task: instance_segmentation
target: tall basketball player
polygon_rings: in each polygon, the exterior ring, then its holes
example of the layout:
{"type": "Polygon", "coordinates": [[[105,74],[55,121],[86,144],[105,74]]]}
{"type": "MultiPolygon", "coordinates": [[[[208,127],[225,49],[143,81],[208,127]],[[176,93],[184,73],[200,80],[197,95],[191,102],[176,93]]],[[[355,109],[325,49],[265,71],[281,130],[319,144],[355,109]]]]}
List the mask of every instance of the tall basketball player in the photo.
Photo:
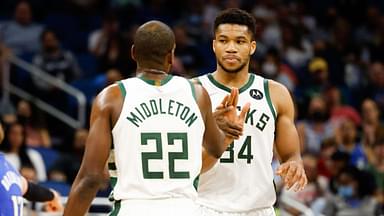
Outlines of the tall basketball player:
{"type": "MultiPolygon", "coordinates": [[[[81,167],[73,185],[64,215],[73,216],[84,215],[104,177],[103,172],[107,161],[113,187],[113,196],[115,203],[112,215],[160,216],[201,215],[200,208],[195,203],[197,192],[193,184],[202,170],[202,153],[204,148],[206,155],[218,159],[233,140],[225,137],[223,132],[219,129],[212,115],[211,103],[208,95],[202,86],[192,84],[185,78],[168,75],[174,58],[175,40],[174,35],[169,27],[159,21],[150,21],[139,27],[134,38],[134,44],[131,51],[133,59],[137,62],[137,77],[123,80],[106,88],[97,97],[92,108],[90,133],[87,140],[85,153],[81,167]]],[[[245,107],[238,117],[235,108],[237,101],[238,92],[235,88],[223,102],[227,105],[223,117],[227,121],[242,125],[249,106],[245,107]]]]}
{"type": "MultiPolygon", "coordinates": [[[[249,72],[249,61],[256,49],[255,32],[255,20],[251,15],[241,9],[228,9],[219,14],[215,20],[213,47],[217,61],[217,70],[212,73],[196,78],[207,91],[211,98],[213,107],[221,107],[220,101],[222,97],[228,93],[233,86],[239,88],[239,109],[247,102],[251,102],[251,107],[246,117],[243,134],[240,139],[231,144],[215,166],[205,173],[201,175],[198,190],[199,195],[198,202],[202,205],[205,215],[261,215],[265,216],[274,215],[273,205],[276,199],[273,178],[274,174],[271,167],[274,145],[281,160],[281,165],[278,169],[277,174],[282,176],[287,187],[299,190],[305,186],[307,181],[301,160],[298,135],[294,123],[294,106],[289,93],[285,87],[280,84],[249,72]]],[[[237,130],[237,126],[217,117],[220,128],[229,132],[237,130]]]]}

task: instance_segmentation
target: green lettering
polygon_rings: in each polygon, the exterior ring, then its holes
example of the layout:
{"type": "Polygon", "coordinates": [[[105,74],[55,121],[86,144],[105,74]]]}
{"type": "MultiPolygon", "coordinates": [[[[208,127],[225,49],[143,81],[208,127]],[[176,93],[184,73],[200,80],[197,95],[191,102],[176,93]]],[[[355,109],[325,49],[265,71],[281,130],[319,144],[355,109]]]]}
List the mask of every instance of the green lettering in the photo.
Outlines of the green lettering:
{"type": "Polygon", "coordinates": [[[263,131],[265,127],[266,126],[268,121],[269,121],[270,117],[264,113],[263,113],[260,118],[259,121],[256,126],[259,130],[263,131]]]}
{"type": "Polygon", "coordinates": [[[160,113],[162,114],[166,114],[165,110],[164,112],[163,110],[162,103],[162,99],[159,99],[160,109],[160,113]]]}
{"type": "Polygon", "coordinates": [[[136,106],[135,109],[138,113],[139,113],[141,117],[145,120],[145,117],[144,116],[136,106]]]}
{"type": "Polygon", "coordinates": [[[186,125],[187,123],[189,128],[196,120],[198,118],[195,114],[194,112],[186,121],[186,125]]]}
{"type": "Polygon", "coordinates": [[[257,111],[254,109],[250,110],[249,110],[246,117],[245,123],[248,123],[249,118],[251,122],[250,124],[253,125],[254,124],[253,119],[253,114],[257,111]]]}
{"type": "Polygon", "coordinates": [[[175,114],[171,112],[171,110],[173,107],[173,105],[172,104],[176,101],[170,100],[169,103],[168,110],[168,114],[173,115],[175,114]]]}
{"type": "Polygon", "coordinates": [[[190,108],[186,106],[184,106],[184,108],[180,116],[181,119],[184,120],[185,120],[185,119],[187,116],[190,110],[190,108]]]}
{"type": "Polygon", "coordinates": [[[131,117],[127,116],[126,118],[133,124],[137,127],[139,127],[138,123],[136,122],[142,122],[142,120],[132,112],[130,112],[131,117]]]}
{"type": "Polygon", "coordinates": [[[157,105],[155,101],[156,100],[151,99],[153,100],[150,100],[150,104],[153,115],[157,115],[158,114],[158,110],[157,105]]]}
{"type": "Polygon", "coordinates": [[[179,102],[175,102],[178,104],[176,112],[176,117],[177,117],[179,112],[180,106],[183,106],[183,104],[179,102]]]}
{"type": "Polygon", "coordinates": [[[140,105],[144,112],[147,118],[151,116],[151,113],[148,107],[145,103],[141,103],[140,105]]]}

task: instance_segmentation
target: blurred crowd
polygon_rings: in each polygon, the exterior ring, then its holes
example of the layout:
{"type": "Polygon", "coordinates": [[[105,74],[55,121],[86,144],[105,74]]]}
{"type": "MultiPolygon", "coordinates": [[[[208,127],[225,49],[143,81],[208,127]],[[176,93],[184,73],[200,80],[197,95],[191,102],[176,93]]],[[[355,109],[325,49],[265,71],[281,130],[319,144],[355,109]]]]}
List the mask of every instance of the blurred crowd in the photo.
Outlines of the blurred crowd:
{"type": "MultiPolygon", "coordinates": [[[[120,79],[133,76],[136,65],[130,57],[132,37],[138,25],[153,18],[171,25],[176,36],[175,63],[172,70],[173,74],[191,77],[215,71],[216,63],[211,47],[213,22],[216,15],[223,9],[237,7],[247,10],[255,16],[257,24],[257,50],[251,61],[251,72],[281,82],[290,90],[296,104],[297,126],[301,143],[304,164],[310,184],[298,194],[283,189],[276,178],[277,191],[280,197],[277,207],[288,214],[300,215],[296,208],[286,205],[285,201],[301,203],[318,215],[384,215],[384,127],[381,114],[384,110],[384,2],[379,0],[356,1],[352,0],[221,0],[188,0],[184,1],[168,0],[77,0],[59,1],[37,0],[24,1],[2,0],[0,4],[0,72],[8,54],[16,55],[53,76],[83,91],[87,98],[88,108],[96,94],[104,87],[120,79]]],[[[32,102],[11,96],[13,109],[1,110],[1,121],[5,124],[6,138],[0,149],[28,180],[52,185],[60,184],[63,193],[68,190],[79,168],[88,130],[84,128],[73,130],[37,108],[32,102]]],[[[73,104],[66,94],[35,77],[28,76],[15,66],[11,66],[11,82],[69,114],[73,114],[73,104]]]]}

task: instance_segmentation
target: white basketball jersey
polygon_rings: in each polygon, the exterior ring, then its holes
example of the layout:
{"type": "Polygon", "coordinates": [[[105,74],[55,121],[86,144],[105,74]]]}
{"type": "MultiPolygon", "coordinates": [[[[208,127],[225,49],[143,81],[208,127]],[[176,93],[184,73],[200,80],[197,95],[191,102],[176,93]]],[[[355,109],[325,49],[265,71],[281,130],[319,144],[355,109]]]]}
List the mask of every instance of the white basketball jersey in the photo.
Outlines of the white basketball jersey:
{"type": "Polygon", "coordinates": [[[122,80],[119,85],[124,97],[124,101],[121,113],[112,131],[113,145],[108,163],[113,188],[113,199],[120,200],[138,199],[142,200],[151,199],[161,199],[181,197],[196,199],[197,193],[193,184],[201,169],[202,141],[205,129],[203,120],[198,106],[195,99],[194,88],[188,80],[180,77],[168,75],[167,78],[156,84],[153,80],[147,80],[143,78],[133,78],[122,80]]]}
{"type": "MultiPolygon", "coordinates": [[[[248,211],[254,209],[270,207],[274,204],[276,198],[273,178],[272,163],[276,113],[270,98],[268,84],[267,80],[259,76],[250,73],[248,81],[239,91],[238,111],[247,102],[251,103],[250,109],[246,117],[243,135],[239,140],[235,140],[228,148],[221,157],[219,162],[210,170],[200,176],[198,191],[198,203],[204,206],[221,211],[232,212],[239,212],[248,211]]],[[[230,88],[226,87],[215,80],[211,73],[197,78],[209,93],[212,103],[212,108],[215,109],[226,95],[230,92],[230,88]]]]}

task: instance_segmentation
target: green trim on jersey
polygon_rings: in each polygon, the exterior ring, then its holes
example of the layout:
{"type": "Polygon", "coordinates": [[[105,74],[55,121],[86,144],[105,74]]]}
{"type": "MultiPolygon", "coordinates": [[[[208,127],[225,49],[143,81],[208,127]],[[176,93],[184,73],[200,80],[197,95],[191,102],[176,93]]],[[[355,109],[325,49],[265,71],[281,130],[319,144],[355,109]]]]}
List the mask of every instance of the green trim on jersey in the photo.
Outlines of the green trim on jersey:
{"type": "Polygon", "coordinates": [[[269,87],[269,83],[268,79],[264,79],[264,91],[266,95],[266,99],[270,109],[273,115],[275,122],[277,117],[276,114],[275,109],[274,109],[272,101],[270,96],[269,87]]]}
{"type": "Polygon", "coordinates": [[[114,188],[117,182],[117,179],[119,178],[115,177],[110,177],[110,181],[112,188],[114,188]]]}
{"type": "Polygon", "coordinates": [[[193,97],[195,100],[196,102],[197,100],[196,93],[194,83],[192,81],[188,80],[188,81],[190,85],[193,97]]]}
{"type": "Polygon", "coordinates": [[[108,165],[108,169],[113,171],[117,170],[115,162],[109,162],[108,165]]]}
{"type": "Polygon", "coordinates": [[[120,210],[121,205],[121,201],[119,200],[117,201],[115,201],[114,206],[112,212],[108,215],[111,216],[117,216],[120,210]]]}
{"type": "MultiPolygon", "coordinates": [[[[217,87],[221,89],[230,93],[232,89],[222,84],[216,80],[214,78],[212,74],[208,74],[207,76],[210,81],[217,87]]],[[[255,78],[254,74],[250,73],[249,74],[249,78],[246,84],[239,88],[239,93],[241,93],[247,90],[253,83],[255,78]]]]}
{"type": "Polygon", "coordinates": [[[161,86],[166,84],[167,83],[171,80],[173,76],[168,74],[163,80],[157,81],[150,79],[148,79],[141,75],[142,76],[138,76],[138,78],[142,80],[148,84],[157,86],[161,86]]]}
{"type": "Polygon", "coordinates": [[[199,78],[197,77],[196,77],[189,80],[193,83],[195,83],[201,85],[202,85],[202,84],[199,78]]]}
{"type": "Polygon", "coordinates": [[[123,97],[123,100],[125,98],[126,94],[126,90],[122,82],[120,81],[117,82],[117,83],[120,89],[121,93],[123,97]]]}
{"type": "Polygon", "coordinates": [[[194,187],[196,191],[198,190],[199,180],[200,175],[199,175],[194,179],[193,183],[193,187],[194,187]]]}

